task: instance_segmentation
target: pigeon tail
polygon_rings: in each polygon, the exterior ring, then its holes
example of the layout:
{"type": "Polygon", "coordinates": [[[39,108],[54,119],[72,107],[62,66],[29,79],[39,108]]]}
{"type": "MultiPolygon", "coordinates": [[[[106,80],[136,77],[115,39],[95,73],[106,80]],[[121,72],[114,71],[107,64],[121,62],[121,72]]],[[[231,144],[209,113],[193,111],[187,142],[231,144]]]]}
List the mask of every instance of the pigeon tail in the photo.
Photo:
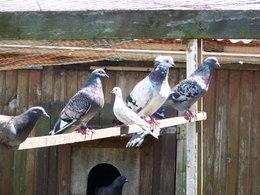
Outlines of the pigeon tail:
{"type": "Polygon", "coordinates": [[[141,132],[135,133],[128,142],[126,146],[127,147],[140,147],[143,142],[145,138],[149,133],[147,131],[143,131],[141,132]]]}
{"type": "Polygon", "coordinates": [[[76,123],[77,120],[75,119],[70,122],[67,122],[59,118],[55,124],[54,128],[49,133],[50,135],[54,135],[59,134],[63,132],[70,127],[75,123],[76,123]]]}
{"type": "Polygon", "coordinates": [[[143,126],[140,125],[144,131],[145,131],[152,135],[154,138],[158,139],[158,135],[157,135],[150,130],[151,129],[146,126],[142,125],[143,126]]]}

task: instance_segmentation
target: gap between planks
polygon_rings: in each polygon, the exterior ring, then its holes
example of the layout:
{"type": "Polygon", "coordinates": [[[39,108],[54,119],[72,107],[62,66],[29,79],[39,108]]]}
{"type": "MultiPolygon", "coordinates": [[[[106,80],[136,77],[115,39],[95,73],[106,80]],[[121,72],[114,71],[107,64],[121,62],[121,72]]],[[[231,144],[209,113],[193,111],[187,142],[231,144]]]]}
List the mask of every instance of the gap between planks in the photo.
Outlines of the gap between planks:
{"type": "MultiPolygon", "coordinates": [[[[96,130],[93,134],[89,134],[73,133],[63,134],[51,136],[47,136],[33,137],[27,138],[24,142],[20,144],[18,150],[30,149],[37,148],[53,146],[68,144],[79,142],[89,141],[94,140],[106,138],[119,136],[123,136],[141,131],[143,130],[138,126],[136,125],[129,125],[131,126],[123,127],[113,127],[96,130]]],[[[161,128],[184,124],[189,123],[184,117],[175,117],[166,119],[158,120],[159,124],[160,123],[159,127],[161,128]]],[[[204,112],[200,112],[202,113],[197,113],[197,117],[193,118],[191,122],[201,121],[202,120],[206,120],[207,116],[208,115],[204,112]]],[[[157,127],[156,129],[157,133],[159,133],[159,129],[157,127]]]]}

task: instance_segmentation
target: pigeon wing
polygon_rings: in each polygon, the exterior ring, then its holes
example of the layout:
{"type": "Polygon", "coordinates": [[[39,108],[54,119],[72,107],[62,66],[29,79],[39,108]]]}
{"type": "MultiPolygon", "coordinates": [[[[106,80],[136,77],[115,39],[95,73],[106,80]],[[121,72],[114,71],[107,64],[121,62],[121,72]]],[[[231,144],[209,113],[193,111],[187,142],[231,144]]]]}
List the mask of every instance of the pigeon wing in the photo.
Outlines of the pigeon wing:
{"type": "Polygon", "coordinates": [[[202,87],[196,79],[192,78],[191,78],[183,81],[178,84],[171,93],[169,97],[173,102],[174,103],[181,103],[185,101],[189,101],[195,99],[203,93],[204,91],[202,87]]]}
{"type": "Polygon", "coordinates": [[[87,93],[83,91],[80,91],[74,95],[69,101],[62,111],[60,116],[62,120],[66,121],[70,121],[75,119],[77,120],[79,119],[87,113],[91,107],[91,103],[92,101],[90,97],[87,93]]]}
{"type": "Polygon", "coordinates": [[[136,113],[138,113],[150,102],[153,95],[152,87],[149,79],[146,77],[145,79],[138,83],[126,99],[126,106],[128,107],[136,113]]]}

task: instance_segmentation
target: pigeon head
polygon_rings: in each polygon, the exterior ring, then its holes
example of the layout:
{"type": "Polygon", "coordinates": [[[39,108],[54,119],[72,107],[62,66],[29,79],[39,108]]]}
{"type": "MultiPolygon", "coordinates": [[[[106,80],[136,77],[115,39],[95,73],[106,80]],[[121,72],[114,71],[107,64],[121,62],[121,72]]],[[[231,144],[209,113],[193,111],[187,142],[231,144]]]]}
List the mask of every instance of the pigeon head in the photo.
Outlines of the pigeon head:
{"type": "Polygon", "coordinates": [[[43,110],[45,109],[39,106],[35,106],[37,107],[32,107],[27,111],[29,115],[34,116],[37,118],[43,117],[47,117],[50,118],[50,116],[45,112],[47,111],[43,110]]]}
{"type": "Polygon", "coordinates": [[[106,74],[105,70],[101,69],[95,69],[91,74],[91,76],[89,77],[95,78],[99,77],[97,78],[102,78],[107,77],[108,78],[110,77],[106,74]]]}
{"type": "Polygon", "coordinates": [[[116,186],[121,186],[125,184],[127,182],[128,182],[127,178],[124,176],[119,176],[114,180],[113,184],[118,185],[116,186]]]}
{"type": "Polygon", "coordinates": [[[172,57],[168,56],[160,56],[156,57],[156,58],[154,62],[154,68],[156,69],[159,65],[165,67],[169,68],[175,66],[174,62],[172,57]]]}
{"type": "Polygon", "coordinates": [[[118,87],[114,87],[111,92],[112,94],[113,92],[116,96],[121,97],[122,97],[122,92],[120,88],[118,87]]]}
{"type": "Polygon", "coordinates": [[[220,67],[220,65],[217,59],[218,58],[213,57],[209,57],[205,59],[203,63],[206,65],[207,65],[213,68],[216,67],[220,67]]]}

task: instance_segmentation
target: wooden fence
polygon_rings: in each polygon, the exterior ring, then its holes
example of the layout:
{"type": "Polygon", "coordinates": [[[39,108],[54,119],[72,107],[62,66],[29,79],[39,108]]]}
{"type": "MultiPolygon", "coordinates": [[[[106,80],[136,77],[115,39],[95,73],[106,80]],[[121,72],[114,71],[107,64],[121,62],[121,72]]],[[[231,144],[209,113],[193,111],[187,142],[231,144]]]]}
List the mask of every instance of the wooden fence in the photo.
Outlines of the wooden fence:
{"type": "MultiPolygon", "coordinates": [[[[204,109],[208,114],[208,118],[204,123],[204,194],[259,194],[259,149],[259,128],[260,108],[258,104],[260,97],[260,71],[216,70],[209,91],[204,100],[204,109]]],[[[51,116],[57,115],[60,111],[60,105],[65,102],[87,81],[89,74],[88,70],[67,69],[49,67],[41,70],[13,70],[0,72],[0,113],[12,115],[20,113],[31,106],[38,105],[44,106],[51,116]]],[[[24,194],[28,195],[37,194],[65,194],[69,192],[70,173],[64,171],[69,165],[71,148],[68,144],[63,146],[29,150],[0,152],[0,194],[24,194]]],[[[110,92],[115,85],[123,88],[124,97],[128,94],[135,84],[145,76],[147,72],[106,71],[111,78],[104,80],[104,86],[106,109],[108,109],[114,98],[110,92]]],[[[50,121],[41,118],[35,131],[31,132],[31,136],[47,135],[56,120],[52,117],[50,121]]],[[[170,71],[170,83],[173,87],[179,80],[185,78],[185,70],[175,68],[170,71]]],[[[94,119],[95,124],[109,125],[112,117],[105,117],[101,114],[94,119]],[[108,118],[101,122],[100,118],[108,118]]]]}

